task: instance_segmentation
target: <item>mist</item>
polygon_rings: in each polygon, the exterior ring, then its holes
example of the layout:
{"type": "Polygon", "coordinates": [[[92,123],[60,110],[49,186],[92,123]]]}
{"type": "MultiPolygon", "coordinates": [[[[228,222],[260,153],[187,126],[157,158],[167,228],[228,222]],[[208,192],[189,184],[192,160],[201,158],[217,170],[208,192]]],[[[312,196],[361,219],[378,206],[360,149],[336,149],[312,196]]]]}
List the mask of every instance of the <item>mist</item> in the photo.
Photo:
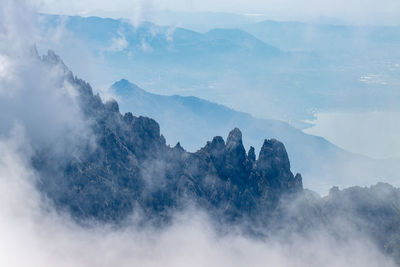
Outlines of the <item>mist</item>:
{"type": "MultiPolygon", "coordinates": [[[[37,183],[42,178],[32,165],[32,156],[37,149],[44,147],[63,155],[78,152],[82,143],[93,142],[90,129],[90,122],[86,121],[79,106],[78,92],[69,81],[72,75],[53,53],[40,57],[35,48],[35,42],[41,39],[35,26],[36,17],[28,4],[23,1],[1,0],[0,35],[0,239],[0,265],[13,267],[32,266],[44,267],[51,266],[228,266],[277,266],[281,267],[312,266],[395,266],[394,262],[374,245],[370,238],[360,233],[344,220],[333,225],[338,232],[345,231],[346,239],[338,238],[325,228],[319,227],[305,234],[299,234],[290,230],[256,238],[244,232],[241,226],[220,225],[205,211],[193,206],[175,213],[171,223],[159,229],[150,224],[145,226],[137,224],[139,214],[132,214],[122,226],[92,220],[78,221],[67,212],[56,208],[53,202],[38,190],[37,183]]],[[[125,45],[117,40],[115,48],[119,49],[125,45]]],[[[297,211],[297,202],[291,208],[297,211]]]]}
{"type": "MultiPolygon", "coordinates": [[[[110,225],[93,222],[83,226],[77,223],[66,214],[54,211],[50,202],[43,198],[32,183],[38,178],[29,165],[26,152],[26,139],[20,130],[15,130],[10,136],[1,138],[0,143],[0,233],[2,237],[0,244],[2,255],[0,259],[2,266],[81,266],[205,266],[277,266],[281,267],[308,266],[395,266],[393,262],[385,256],[370,242],[354,230],[353,234],[347,230],[348,239],[340,241],[323,230],[316,230],[303,237],[294,233],[281,236],[277,234],[266,239],[254,239],[242,234],[240,230],[234,228],[224,234],[218,233],[214,224],[204,211],[192,209],[176,214],[172,224],[160,230],[152,227],[136,227],[133,219],[130,225],[116,228],[110,225]]],[[[344,229],[344,225],[338,223],[337,227],[344,229]]]]}
{"type": "Polygon", "coordinates": [[[42,146],[52,147],[53,152],[60,154],[64,153],[68,150],[74,150],[79,142],[89,141],[91,134],[87,124],[84,120],[78,102],[78,93],[69,81],[68,71],[65,65],[57,63],[57,58],[52,52],[41,58],[36,49],[36,41],[41,39],[36,26],[37,18],[31,10],[29,5],[21,1],[13,1],[3,0],[2,5],[0,23],[0,37],[1,43],[0,52],[1,76],[0,85],[0,135],[7,135],[15,127],[20,127],[25,131],[33,149],[42,146]]]}

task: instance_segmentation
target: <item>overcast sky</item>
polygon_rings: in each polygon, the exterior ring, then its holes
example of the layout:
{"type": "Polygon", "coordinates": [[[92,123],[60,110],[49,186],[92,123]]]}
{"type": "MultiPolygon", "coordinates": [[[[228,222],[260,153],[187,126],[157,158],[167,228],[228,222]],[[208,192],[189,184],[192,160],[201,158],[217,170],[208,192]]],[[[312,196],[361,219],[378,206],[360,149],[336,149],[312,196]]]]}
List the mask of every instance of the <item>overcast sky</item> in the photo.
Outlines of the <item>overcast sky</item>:
{"type": "Polygon", "coordinates": [[[367,24],[400,24],[400,0],[285,0],[149,0],[145,1],[141,0],[82,0],[78,1],[64,0],[30,0],[39,6],[40,11],[54,13],[81,14],[105,14],[109,13],[111,15],[120,14],[126,17],[139,16],[145,17],[149,14],[158,12],[164,10],[192,12],[202,11],[221,12],[226,12],[244,14],[262,14],[272,19],[287,20],[315,20],[321,18],[327,18],[350,23],[367,24]]]}

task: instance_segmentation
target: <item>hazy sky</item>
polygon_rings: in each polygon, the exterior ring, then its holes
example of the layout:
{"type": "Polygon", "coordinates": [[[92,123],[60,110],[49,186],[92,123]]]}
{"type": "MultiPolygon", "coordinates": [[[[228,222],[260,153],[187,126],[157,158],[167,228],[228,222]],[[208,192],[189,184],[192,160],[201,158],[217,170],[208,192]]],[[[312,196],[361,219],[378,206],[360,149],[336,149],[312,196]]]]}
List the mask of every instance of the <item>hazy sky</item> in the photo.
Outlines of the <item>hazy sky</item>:
{"type": "Polygon", "coordinates": [[[79,14],[120,14],[126,17],[137,16],[146,16],[150,13],[155,13],[162,10],[183,11],[196,11],[229,12],[243,14],[262,14],[272,19],[291,20],[314,20],[322,18],[328,18],[346,22],[368,24],[400,24],[400,0],[285,0],[149,0],[145,1],[141,0],[83,0],[79,1],[61,0],[30,0],[38,4],[41,11],[56,13],[79,14]]]}

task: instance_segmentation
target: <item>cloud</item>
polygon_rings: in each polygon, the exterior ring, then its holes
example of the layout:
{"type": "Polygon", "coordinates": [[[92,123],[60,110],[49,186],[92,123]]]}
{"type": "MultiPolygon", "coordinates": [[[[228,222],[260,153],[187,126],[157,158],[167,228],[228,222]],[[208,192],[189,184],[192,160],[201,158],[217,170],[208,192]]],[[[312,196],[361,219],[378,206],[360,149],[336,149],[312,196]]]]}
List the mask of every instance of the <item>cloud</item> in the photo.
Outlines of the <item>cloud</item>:
{"type": "Polygon", "coordinates": [[[0,44],[0,49],[3,55],[5,50],[9,54],[16,55],[21,53],[27,45],[33,45],[35,39],[34,37],[37,33],[35,26],[36,20],[30,6],[25,1],[17,0],[14,1],[10,0],[1,0],[0,19],[0,38],[2,41],[0,44]],[[19,35],[23,33],[25,35],[19,35]]]}
{"type": "Polygon", "coordinates": [[[30,142],[35,147],[45,146],[52,147],[54,152],[57,151],[63,153],[67,149],[73,149],[78,140],[82,140],[91,136],[83,117],[77,98],[78,93],[69,80],[69,72],[61,62],[57,62],[56,56],[51,53],[43,60],[39,58],[35,48],[35,41],[40,38],[35,27],[36,20],[25,1],[1,0],[1,11],[4,16],[0,16],[0,70],[0,135],[7,135],[13,128],[15,124],[21,125],[26,132],[30,142]]]}
{"type": "Polygon", "coordinates": [[[53,146],[53,150],[60,149],[61,152],[75,142],[75,138],[85,138],[90,134],[87,129],[79,106],[77,102],[77,95],[76,88],[65,79],[65,74],[61,65],[49,66],[40,61],[40,59],[28,56],[24,56],[23,58],[15,60],[15,58],[10,59],[12,66],[10,72],[5,79],[0,80],[0,134],[7,134],[16,123],[23,125],[31,141],[35,147],[46,146],[53,146]]]}
{"type": "Polygon", "coordinates": [[[115,37],[111,40],[111,44],[108,50],[111,51],[117,52],[125,50],[129,45],[129,44],[124,35],[120,32],[118,32],[118,37],[115,37]]]}
{"type": "Polygon", "coordinates": [[[236,230],[223,235],[216,232],[214,226],[205,213],[195,210],[189,210],[176,216],[173,224],[163,229],[155,229],[151,227],[137,228],[134,224],[122,228],[116,229],[108,225],[94,224],[89,227],[83,227],[75,223],[65,214],[56,213],[41,197],[32,184],[37,177],[30,167],[24,152],[26,145],[23,130],[17,128],[10,136],[0,139],[0,232],[1,236],[0,247],[2,254],[0,265],[14,267],[31,266],[35,267],[60,266],[84,267],[89,266],[141,266],[145,267],[166,266],[230,266],[234,267],[245,266],[272,266],[276,267],[319,266],[333,267],[342,266],[363,266],[368,267],[395,266],[392,261],[383,255],[366,239],[349,237],[348,240],[340,241],[323,231],[316,230],[305,236],[291,235],[285,238],[273,235],[267,240],[248,238],[236,230]]]}
{"type": "Polygon", "coordinates": [[[10,61],[7,56],[3,55],[0,55],[0,79],[3,80],[10,80],[8,79],[12,78],[12,73],[10,73],[10,71],[12,68],[11,62],[10,61]]]}

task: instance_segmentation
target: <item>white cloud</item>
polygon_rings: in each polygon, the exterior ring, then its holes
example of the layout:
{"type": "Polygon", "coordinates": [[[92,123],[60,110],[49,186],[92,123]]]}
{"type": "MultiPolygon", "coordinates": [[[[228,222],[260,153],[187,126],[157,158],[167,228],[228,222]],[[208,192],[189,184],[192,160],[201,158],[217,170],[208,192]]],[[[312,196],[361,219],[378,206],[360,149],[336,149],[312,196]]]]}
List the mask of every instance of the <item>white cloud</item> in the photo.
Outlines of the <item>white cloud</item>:
{"type": "Polygon", "coordinates": [[[94,266],[104,267],[109,266],[175,267],[184,266],[230,266],[234,267],[247,266],[296,267],[305,266],[314,267],[363,266],[368,267],[395,266],[392,261],[383,255],[366,239],[350,236],[348,240],[339,241],[324,231],[315,231],[304,237],[292,235],[282,239],[278,236],[271,236],[267,241],[250,239],[234,231],[228,234],[220,235],[215,232],[212,224],[204,213],[193,210],[177,215],[172,225],[162,230],[150,227],[138,229],[133,225],[118,229],[106,225],[96,224],[91,227],[82,227],[71,221],[67,215],[54,212],[51,206],[44,202],[33,185],[36,176],[29,166],[26,140],[22,128],[16,128],[9,137],[0,139],[0,236],[1,266],[15,267],[30,266],[34,267],[67,266],[81,267],[94,266]]]}
{"type": "Polygon", "coordinates": [[[86,126],[77,101],[77,90],[66,78],[66,69],[62,64],[50,65],[42,62],[36,52],[34,46],[39,37],[35,27],[36,18],[23,0],[1,0],[0,5],[2,6],[0,20],[0,64],[5,68],[0,77],[0,135],[6,135],[11,131],[15,124],[20,124],[26,131],[31,143],[35,146],[45,145],[53,148],[54,152],[64,153],[64,149],[74,149],[77,142],[90,137],[90,132],[86,126]]]}
{"type": "Polygon", "coordinates": [[[120,32],[118,32],[118,37],[116,37],[111,40],[111,44],[109,48],[110,51],[122,51],[127,48],[129,44],[124,35],[120,32]]]}
{"type": "Polygon", "coordinates": [[[94,266],[104,267],[109,266],[175,267],[186,266],[230,266],[234,267],[249,266],[294,267],[307,266],[311,267],[324,266],[328,267],[351,266],[379,267],[381,266],[394,267],[393,262],[380,253],[373,245],[363,238],[351,238],[345,241],[338,241],[326,232],[315,231],[306,237],[293,235],[284,239],[271,236],[268,241],[250,239],[234,232],[224,235],[218,235],[205,215],[197,211],[191,211],[177,216],[173,224],[164,230],[149,228],[139,230],[133,225],[118,229],[99,224],[88,227],[82,227],[76,224],[66,215],[55,213],[52,208],[42,201],[32,182],[36,179],[23,152],[26,146],[21,128],[8,137],[0,139],[0,236],[1,266],[16,267],[30,266],[34,267],[67,266],[81,267],[94,266]]]}
{"type": "MultiPolygon", "coordinates": [[[[12,78],[12,74],[10,70],[12,70],[12,66],[10,61],[6,55],[0,55],[0,78],[1,80],[6,79],[8,79],[12,78]]],[[[1,90],[0,92],[1,94],[1,90]]]]}

